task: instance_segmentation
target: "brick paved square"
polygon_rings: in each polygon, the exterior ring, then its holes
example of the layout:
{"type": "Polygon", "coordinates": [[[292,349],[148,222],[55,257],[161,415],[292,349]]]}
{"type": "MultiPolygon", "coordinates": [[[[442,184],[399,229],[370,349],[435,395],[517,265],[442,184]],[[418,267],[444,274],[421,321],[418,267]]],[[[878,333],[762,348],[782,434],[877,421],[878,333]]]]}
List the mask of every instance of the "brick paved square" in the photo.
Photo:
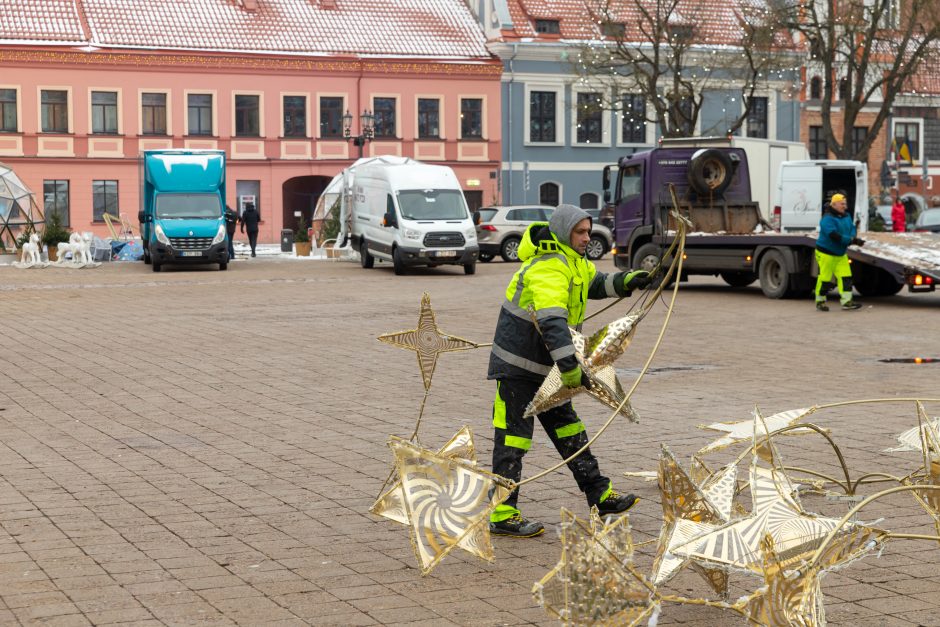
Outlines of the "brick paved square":
{"type": "MultiPolygon", "coordinates": [[[[585,517],[587,506],[566,469],[522,488],[524,513],[549,525],[546,535],[532,540],[494,539],[496,560],[490,564],[455,550],[427,577],[421,577],[406,528],[367,513],[392,465],[387,437],[411,435],[424,392],[414,354],[376,342],[378,334],[415,328],[422,292],[430,293],[438,324],[445,333],[489,343],[512,265],[483,263],[472,278],[451,269],[419,270],[400,278],[383,266],[368,271],[351,264],[260,259],[235,261],[226,272],[191,270],[151,274],[144,264],[111,264],[85,271],[0,269],[0,339],[6,351],[0,386],[0,625],[42,621],[49,624],[444,625],[557,624],[533,602],[531,586],[558,562],[560,543],[555,531],[561,506],[585,517]]],[[[697,425],[748,419],[757,405],[764,414],[829,402],[868,398],[937,397],[938,364],[885,364],[878,360],[893,357],[940,357],[940,294],[871,299],[861,311],[818,314],[807,300],[768,301],[756,287],[731,290],[715,279],[697,278],[681,286],[675,312],[659,353],[632,400],[642,419],[636,426],[616,420],[592,449],[619,488],[641,495],[630,519],[638,542],[657,538],[662,517],[655,484],[622,477],[624,471],[655,470],[661,442],[683,462],[715,437],[697,425]]],[[[935,543],[893,540],[883,552],[822,579],[830,625],[937,625],[940,556],[935,543]]],[[[489,467],[493,384],[485,380],[487,350],[441,354],[418,435],[422,444],[436,449],[464,423],[472,427],[481,466],[489,467]]],[[[873,470],[905,475],[920,464],[917,453],[881,453],[917,421],[912,402],[828,409],[812,416],[840,444],[854,476],[873,470]]],[[[860,518],[906,533],[934,534],[933,522],[908,498],[873,504],[860,518]]],[[[822,438],[782,437],[779,451],[789,465],[841,472],[822,438]]],[[[618,368],[625,385],[631,385],[655,341],[666,308],[660,305],[643,323],[618,368]]],[[[744,625],[742,618],[715,609],[666,605],[659,625],[744,625]]],[[[556,453],[538,427],[523,477],[557,464],[556,453]]],[[[592,435],[609,412],[588,398],[574,402],[592,435]]],[[[808,494],[803,500],[809,511],[841,516],[847,506],[808,494]]],[[[706,588],[695,575],[683,573],[672,582],[679,594],[706,595],[706,588]]],[[[761,583],[742,575],[733,578],[733,599],[761,583]]],[[[585,326],[592,329],[633,305],[626,301],[585,326]]],[[[635,560],[644,573],[651,567],[652,546],[643,546],[635,560]]],[[[742,449],[715,454],[716,466],[742,449]]],[[[940,416],[940,403],[932,403],[927,413],[940,416]]]]}

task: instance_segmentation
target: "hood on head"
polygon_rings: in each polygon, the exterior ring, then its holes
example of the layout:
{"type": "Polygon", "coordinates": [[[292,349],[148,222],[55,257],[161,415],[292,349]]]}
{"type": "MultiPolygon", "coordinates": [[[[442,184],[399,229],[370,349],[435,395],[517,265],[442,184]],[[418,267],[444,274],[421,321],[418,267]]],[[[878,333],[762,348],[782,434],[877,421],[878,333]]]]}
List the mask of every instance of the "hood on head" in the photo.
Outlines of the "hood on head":
{"type": "Polygon", "coordinates": [[[585,219],[591,219],[589,214],[580,208],[570,204],[560,204],[552,213],[549,223],[549,228],[555,235],[559,241],[568,246],[571,244],[570,236],[573,229],[579,222],[585,219]]]}

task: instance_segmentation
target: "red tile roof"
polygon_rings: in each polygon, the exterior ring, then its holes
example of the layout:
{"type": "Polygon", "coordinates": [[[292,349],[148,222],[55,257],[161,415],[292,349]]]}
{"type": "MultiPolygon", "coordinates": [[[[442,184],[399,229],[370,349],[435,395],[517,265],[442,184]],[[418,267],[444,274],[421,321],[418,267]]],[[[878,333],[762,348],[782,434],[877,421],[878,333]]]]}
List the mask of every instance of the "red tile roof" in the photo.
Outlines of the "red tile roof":
{"type": "Polygon", "coordinates": [[[462,0],[0,0],[0,42],[39,41],[85,41],[76,3],[84,14],[91,34],[86,43],[102,47],[240,51],[313,55],[339,55],[348,54],[445,58],[490,58],[481,28],[462,0]]]}

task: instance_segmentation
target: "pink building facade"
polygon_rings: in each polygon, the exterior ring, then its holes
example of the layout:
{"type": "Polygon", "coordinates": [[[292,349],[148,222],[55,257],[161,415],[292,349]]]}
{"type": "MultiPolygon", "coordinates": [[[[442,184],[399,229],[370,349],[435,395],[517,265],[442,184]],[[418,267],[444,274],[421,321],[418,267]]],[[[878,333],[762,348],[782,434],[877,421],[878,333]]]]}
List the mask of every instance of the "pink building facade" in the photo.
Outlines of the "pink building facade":
{"type": "Polygon", "coordinates": [[[317,199],[332,177],[360,156],[360,148],[344,138],[342,114],[352,113],[351,135],[360,134],[359,114],[367,109],[375,114],[375,137],[362,147],[363,156],[392,154],[453,167],[473,208],[496,200],[500,159],[500,62],[484,53],[470,58],[440,58],[418,54],[408,57],[352,54],[308,55],[265,52],[150,50],[109,47],[0,43],[0,160],[9,165],[36,194],[41,208],[62,214],[73,230],[109,235],[102,213],[123,214],[136,226],[140,192],[139,155],[142,150],[169,148],[207,148],[224,150],[227,155],[227,202],[234,208],[253,200],[262,214],[260,242],[278,242],[281,228],[296,228],[298,210],[309,223],[317,199]]]}

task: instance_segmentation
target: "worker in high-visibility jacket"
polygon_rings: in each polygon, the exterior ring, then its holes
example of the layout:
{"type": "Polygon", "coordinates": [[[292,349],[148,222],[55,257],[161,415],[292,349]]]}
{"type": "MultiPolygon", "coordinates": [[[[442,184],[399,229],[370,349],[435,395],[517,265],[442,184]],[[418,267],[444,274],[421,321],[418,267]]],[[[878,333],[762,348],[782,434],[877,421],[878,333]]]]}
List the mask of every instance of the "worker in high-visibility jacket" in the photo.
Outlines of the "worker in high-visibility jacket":
{"type": "MultiPolygon", "coordinates": [[[[494,437],[493,472],[515,482],[521,479],[523,457],[530,447],[534,426],[533,418],[524,418],[524,412],[553,366],[557,363],[564,385],[574,388],[590,382],[577,360],[569,326],[579,328],[584,319],[586,300],[629,295],[632,290],[646,288],[652,280],[646,271],[602,273],[584,256],[591,234],[592,220],[585,210],[563,203],[554,210],[548,223],[533,223],[526,231],[518,249],[521,266],[509,283],[499,316],[489,363],[488,378],[498,381],[493,411],[494,437]]],[[[597,506],[601,514],[620,513],[630,508],[637,500],[634,495],[616,493],[608,478],[601,474],[596,458],[587,450],[567,465],[590,506],[597,506]]],[[[561,456],[566,459],[589,441],[584,425],[569,402],[537,416],[561,456]]],[[[490,529],[492,534],[530,537],[544,532],[543,524],[524,518],[517,507],[518,493],[518,488],[491,514],[490,529]]]]}

